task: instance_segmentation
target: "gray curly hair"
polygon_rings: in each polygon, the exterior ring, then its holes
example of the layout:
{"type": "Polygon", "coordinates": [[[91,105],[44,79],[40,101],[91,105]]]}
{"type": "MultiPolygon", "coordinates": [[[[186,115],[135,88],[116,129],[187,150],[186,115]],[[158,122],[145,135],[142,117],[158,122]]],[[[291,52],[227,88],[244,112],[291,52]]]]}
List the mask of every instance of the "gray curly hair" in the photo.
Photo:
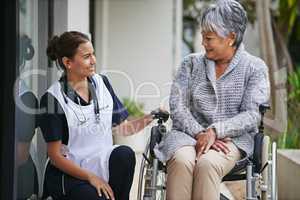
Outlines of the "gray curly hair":
{"type": "Polygon", "coordinates": [[[210,6],[203,12],[200,24],[202,31],[206,32],[209,31],[217,33],[219,36],[224,37],[228,36],[228,34],[232,32],[236,34],[236,39],[233,45],[237,47],[240,45],[243,39],[243,36],[247,26],[247,21],[248,21],[246,12],[240,3],[234,0],[220,0],[210,6]]]}

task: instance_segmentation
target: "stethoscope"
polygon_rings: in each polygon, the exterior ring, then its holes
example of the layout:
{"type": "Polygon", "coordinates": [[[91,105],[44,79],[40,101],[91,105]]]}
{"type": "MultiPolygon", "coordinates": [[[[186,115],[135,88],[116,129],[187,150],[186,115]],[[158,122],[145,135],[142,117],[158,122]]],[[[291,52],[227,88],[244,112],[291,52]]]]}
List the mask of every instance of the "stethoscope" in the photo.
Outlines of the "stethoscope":
{"type": "MultiPolygon", "coordinates": [[[[88,82],[92,84],[91,94],[94,106],[94,111],[95,115],[96,123],[99,123],[100,121],[100,110],[98,100],[96,93],[96,84],[94,79],[89,77],[88,78],[88,82]]],[[[80,119],[76,113],[71,107],[71,109],[75,115],[78,121],[79,121],[79,125],[81,125],[85,124],[88,120],[88,119],[84,114],[82,110],[79,97],[77,95],[77,101],[78,101],[81,112],[82,116],[83,114],[83,119],[80,119]]],[[[66,90],[67,92],[67,85],[65,81],[63,79],[61,82],[60,80],[61,88],[61,92],[63,97],[66,104],[68,104],[68,101],[67,96],[65,93],[66,90]]],[[[108,105],[102,108],[100,109],[104,109],[108,107],[108,105]]]]}

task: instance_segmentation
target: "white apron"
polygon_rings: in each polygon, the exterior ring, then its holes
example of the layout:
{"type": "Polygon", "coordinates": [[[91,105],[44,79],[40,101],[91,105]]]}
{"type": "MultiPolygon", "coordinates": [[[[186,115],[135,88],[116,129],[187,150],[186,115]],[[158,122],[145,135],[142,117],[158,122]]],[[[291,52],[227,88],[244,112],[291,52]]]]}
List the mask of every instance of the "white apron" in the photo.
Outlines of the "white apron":
{"type": "Polygon", "coordinates": [[[113,100],[103,81],[101,75],[96,74],[92,77],[96,85],[96,93],[98,101],[100,113],[100,121],[97,122],[94,110],[94,102],[86,106],[81,106],[75,103],[65,95],[62,94],[61,85],[58,81],[51,86],[48,90],[59,102],[65,114],[68,124],[69,136],[68,145],[62,145],[61,152],[65,155],[67,159],[71,160],[82,168],[90,171],[108,182],[109,178],[109,158],[112,151],[116,146],[113,146],[112,135],[112,122],[113,100]],[[86,118],[88,120],[82,124],[79,123],[86,118]],[[64,96],[67,100],[67,103],[64,98],[64,96]]]}

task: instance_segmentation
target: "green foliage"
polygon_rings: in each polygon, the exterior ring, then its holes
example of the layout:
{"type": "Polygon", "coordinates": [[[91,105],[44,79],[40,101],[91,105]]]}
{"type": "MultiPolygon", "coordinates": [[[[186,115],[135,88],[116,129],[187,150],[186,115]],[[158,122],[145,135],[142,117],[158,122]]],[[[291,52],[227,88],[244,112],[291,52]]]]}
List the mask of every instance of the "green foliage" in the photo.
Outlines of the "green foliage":
{"type": "MultiPolygon", "coordinates": [[[[202,11],[199,5],[202,5],[203,7],[204,8],[208,6],[208,5],[216,2],[216,0],[183,0],[183,6],[184,16],[189,16],[195,18],[196,22],[198,20],[200,16],[202,11]]],[[[256,18],[255,9],[255,0],[240,0],[239,2],[242,4],[246,11],[248,15],[249,22],[252,24],[253,24],[256,18]]]]}
{"type": "Polygon", "coordinates": [[[128,98],[123,98],[123,104],[126,108],[128,110],[130,118],[131,117],[140,117],[144,115],[144,112],[143,111],[144,105],[140,103],[138,103],[128,98]]]}
{"type": "Polygon", "coordinates": [[[279,138],[278,143],[279,148],[295,148],[300,149],[300,96],[300,67],[298,67],[298,68],[294,73],[290,74],[288,78],[288,82],[290,89],[290,91],[288,97],[288,124],[286,132],[279,138]]]}
{"type": "Polygon", "coordinates": [[[280,137],[279,138],[277,142],[278,142],[278,148],[283,149],[300,149],[300,131],[299,126],[297,129],[291,120],[288,120],[288,127],[286,132],[280,137]]]}
{"type": "Polygon", "coordinates": [[[255,23],[256,17],[256,4],[254,0],[243,0],[241,1],[240,1],[242,5],[245,9],[246,10],[249,23],[253,25],[255,23]]]}
{"type": "Polygon", "coordinates": [[[298,8],[297,6],[298,0],[280,0],[279,2],[279,6],[276,18],[278,26],[286,41],[288,42],[288,40],[293,29],[296,24],[296,19],[299,14],[298,8]]]}
{"type": "Polygon", "coordinates": [[[289,76],[288,78],[288,82],[291,88],[291,89],[290,93],[288,97],[289,101],[290,101],[294,104],[299,104],[300,102],[300,67],[297,67],[297,68],[294,73],[289,76]]]}

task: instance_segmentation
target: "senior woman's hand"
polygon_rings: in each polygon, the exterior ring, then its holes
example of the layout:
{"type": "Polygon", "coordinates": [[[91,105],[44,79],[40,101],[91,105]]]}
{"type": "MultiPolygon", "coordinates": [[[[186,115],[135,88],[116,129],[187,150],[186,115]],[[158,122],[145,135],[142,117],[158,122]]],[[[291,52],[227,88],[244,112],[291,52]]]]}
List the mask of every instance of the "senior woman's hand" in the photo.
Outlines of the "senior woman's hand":
{"type": "Polygon", "coordinates": [[[197,142],[195,147],[197,156],[197,158],[201,156],[202,154],[207,152],[211,147],[214,143],[216,139],[216,135],[215,131],[211,128],[210,128],[205,131],[206,132],[199,133],[196,137],[197,142]]]}
{"type": "Polygon", "coordinates": [[[230,151],[227,145],[227,142],[231,141],[231,138],[227,138],[229,137],[222,139],[223,140],[216,139],[214,143],[211,147],[211,149],[212,149],[219,152],[221,151],[225,154],[229,153],[230,151]]]}

